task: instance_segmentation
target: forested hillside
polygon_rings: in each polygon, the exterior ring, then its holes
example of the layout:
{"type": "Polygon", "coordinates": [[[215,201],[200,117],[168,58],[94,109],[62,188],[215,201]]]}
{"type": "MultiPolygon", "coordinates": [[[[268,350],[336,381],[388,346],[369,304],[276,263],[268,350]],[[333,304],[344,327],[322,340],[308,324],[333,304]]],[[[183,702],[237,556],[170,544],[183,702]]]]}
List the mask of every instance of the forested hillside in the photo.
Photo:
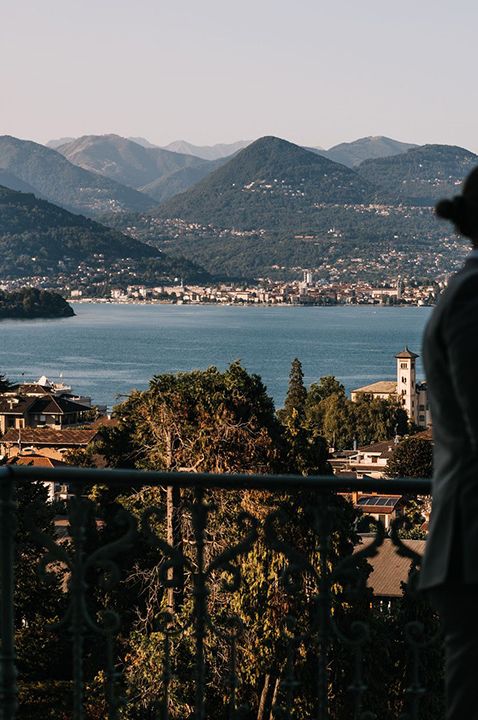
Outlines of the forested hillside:
{"type": "Polygon", "coordinates": [[[137,258],[158,256],[158,251],[121,233],[80,215],[75,215],[46,201],[37,199],[34,195],[13,191],[0,185],[0,273],[3,277],[45,273],[57,270],[59,265],[64,267],[77,265],[79,261],[89,260],[100,253],[110,260],[122,257],[137,258]]]}

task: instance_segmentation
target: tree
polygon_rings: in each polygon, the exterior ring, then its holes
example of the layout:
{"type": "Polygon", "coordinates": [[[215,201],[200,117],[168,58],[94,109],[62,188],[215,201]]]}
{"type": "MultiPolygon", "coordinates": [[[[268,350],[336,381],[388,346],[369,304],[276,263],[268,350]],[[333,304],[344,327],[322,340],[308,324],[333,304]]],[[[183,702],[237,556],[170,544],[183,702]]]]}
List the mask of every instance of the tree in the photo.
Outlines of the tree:
{"type": "Polygon", "coordinates": [[[294,412],[298,415],[299,420],[303,420],[305,413],[305,406],[307,398],[307,391],[304,384],[303,377],[303,372],[301,363],[299,359],[295,358],[292,362],[290,371],[288,388],[283,411],[281,411],[281,419],[286,422],[288,418],[291,418],[294,412]]]}
{"type": "MultiPolygon", "coordinates": [[[[205,371],[156,376],[147,391],[136,393],[114,411],[120,424],[107,430],[102,450],[109,462],[131,467],[185,469],[200,471],[273,472],[327,472],[327,446],[293,406],[281,425],[259,377],[247,374],[239,363],[233,363],[223,374],[213,367],[205,371]]],[[[305,572],[296,593],[287,592],[283,579],[288,560],[271,542],[258,525],[258,537],[251,551],[240,556],[234,564],[242,573],[243,585],[233,593],[221,590],[221,571],[215,571],[209,586],[208,605],[212,628],[225,627],[232,615],[242,623],[243,632],[237,649],[239,670],[243,683],[237,691],[239,700],[254,709],[250,717],[271,720],[271,709],[284,677],[287,647],[281,623],[286,613],[294,614],[303,625],[316,612],[316,598],[312,589],[313,579],[305,572]]],[[[246,510],[262,522],[279,506],[283,509],[275,527],[278,541],[298,548],[315,567],[320,567],[321,546],[313,530],[314,508],[319,501],[331,530],[326,532],[330,565],[351,551],[355,537],[353,507],[342,498],[314,493],[259,493],[252,486],[236,492],[207,491],[206,496],[211,515],[205,538],[205,564],[245,538],[237,524],[237,511],[246,510]]],[[[136,552],[122,602],[130,595],[139,617],[126,641],[128,694],[135,698],[136,710],[128,718],[154,716],[162,695],[156,667],[164,661],[164,635],[157,629],[157,618],[162,610],[173,610],[172,617],[180,625],[191,611],[190,570],[180,576],[168,576],[185,590],[172,599],[161,582],[157,555],[143,542],[136,552]]],[[[192,492],[187,490],[171,498],[165,490],[150,488],[120,500],[139,517],[152,505],[166,509],[166,520],[158,516],[155,529],[195,565],[195,543],[191,508],[192,492]]],[[[186,717],[192,694],[190,658],[194,655],[194,635],[191,629],[171,641],[172,718],[186,717]]],[[[229,644],[208,633],[204,643],[209,671],[215,681],[207,685],[208,701],[222,716],[228,692],[228,676],[224,669],[232,659],[229,644]]],[[[307,688],[306,713],[312,713],[315,653],[303,646],[300,661],[307,688]]],[[[335,611],[348,613],[341,599],[342,588],[334,582],[333,594],[335,611]]]]}
{"type": "MultiPolygon", "coordinates": [[[[431,478],[433,473],[433,454],[432,441],[414,436],[405,439],[397,445],[388,463],[387,470],[388,477],[431,478]]],[[[403,537],[415,539],[425,539],[426,535],[422,527],[430,512],[430,497],[415,495],[407,495],[404,499],[404,514],[408,519],[408,526],[400,532],[403,537]]]]}
{"type": "Polygon", "coordinates": [[[392,401],[378,398],[370,399],[361,397],[353,406],[356,430],[355,435],[359,445],[365,445],[389,439],[398,435],[402,436],[408,432],[409,426],[408,417],[405,410],[399,404],[392,401]]]}
{"type": "Polygon", "coordinates": [[[318,383],[314,383],[310,386],[307,397],[307,405],[310,406],[316,405],[321,401],[333,395],[345,396],[345,386],[337,380],[334,376],[328,375],[330,376],[324,376],[320,378],[318,383]]]}
{"type": "Polygon", "coordinates": [[[401,441],[396,447],[388,463],[387,474],[392,477],[429,478],[433,475],[433,454],[431,441],[426,439],[412,436],[401,441]]]}
{"type": "Polygon", "coordinates": [[[11,388],[12,384],[8,378],[2,373],[0,373],[0,393],[4,393],[8,391],[11,388]]]}

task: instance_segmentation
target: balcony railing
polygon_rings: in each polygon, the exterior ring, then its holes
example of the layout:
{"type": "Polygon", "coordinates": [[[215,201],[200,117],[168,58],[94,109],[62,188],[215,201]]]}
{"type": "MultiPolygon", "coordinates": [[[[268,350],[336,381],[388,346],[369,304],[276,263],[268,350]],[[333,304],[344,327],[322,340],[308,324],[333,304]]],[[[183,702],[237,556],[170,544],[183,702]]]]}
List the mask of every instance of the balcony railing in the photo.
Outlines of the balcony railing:
{"type": "Polygon", "coordinates": [[[269,475],[225,475],[69,468],[49,469],[13,465],[0,467],[0,576],[1,598],[0,718],[116,719],[272,720],[404,718],[439,718],[438,686],[424,687],[427,653],[441,653],[431,612],[415,590],[420,559],[403,538],[404,517],[392,522],[391,539],[398,554],[409,558],[411,572],[403,600],[385,609],[367,588],[368,560],[379,553],[386,534],[380,522],[374,522],[374,536],[354,549],[353,508],[340,493],[368,492],[429,496],[430,480],[387,480],[269,475]],[[56,534],[46,531],[39,506],[25,506],[26,489],[38,487],[40,482],[67,485],[71,494],[56,534]],[[36,677],[26,639],[39,635],[55,638],[50,651],[53,666],[64,656],[63,667],[36,677]],[[42,609],[42,587],[50,598],[52,581],[58,589],[51,620],[42,609]],[[31,560],[37,558],[39,576],[32,572],[31,560]],[[36,588],[34,597],[28,598],[28,582],[36,588]]]}

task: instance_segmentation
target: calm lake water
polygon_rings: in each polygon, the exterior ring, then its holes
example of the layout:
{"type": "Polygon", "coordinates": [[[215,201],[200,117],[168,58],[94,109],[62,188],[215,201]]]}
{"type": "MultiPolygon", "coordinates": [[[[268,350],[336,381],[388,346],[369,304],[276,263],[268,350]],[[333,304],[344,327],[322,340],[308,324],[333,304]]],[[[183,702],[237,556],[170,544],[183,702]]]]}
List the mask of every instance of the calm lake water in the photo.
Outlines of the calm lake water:
{"type": "MultiPolygon", "coordinates": [[[[259,373],[278,407],[283,404],[291,362],[295,356],[301,360],[307,385],[331,373],[341,380],[348,390],[381,379],[395,379],[395,353],[406,345],[420,354],[422,332],[432,308],[403,307],[351,306],[293,308],[149,305],[73,304],[77,317],[60,320],[37,321],[4,321],[0,323],[0,370],[13,380],[35,379],[44,374],[57,381],[60,376],[78,392],[91,396],[95,402],[111,406],[134,387],[144,389],[154,374],[206,368],[212,364],[223,370],[233,360],[240,359],[249,372],[259,373]]],[[[418,360],[418,378],[424,377],[418,360]]]]}

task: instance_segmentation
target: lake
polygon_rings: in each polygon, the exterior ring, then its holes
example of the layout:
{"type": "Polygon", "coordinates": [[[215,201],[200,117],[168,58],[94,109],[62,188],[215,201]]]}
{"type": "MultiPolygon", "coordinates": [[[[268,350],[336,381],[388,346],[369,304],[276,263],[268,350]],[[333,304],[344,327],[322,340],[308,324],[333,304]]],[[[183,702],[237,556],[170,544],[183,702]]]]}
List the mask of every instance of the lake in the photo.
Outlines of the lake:
{"type": "MultiPolygon", "coordinates": [[[[306,385],[314,382],[324,375],[334,375],[343,382],[347,390],[381,379],[395,379],[395,353],[407,346],[420,354],[423,329],[432,309],[424,307],[336,306],[328,307],[270,307],[226,306],[74,304],[76,317],[58,320],[4,321],[0,322],[0,371],[13,380],[33,380],[44,374],[56,382],[60,375],[77,392],[91,396],[94,402],[110,407],[133,388],[144,389],[154,374],[206,368],[212,364],[223,370],[233,360],[240,359],[249,372],[259,373],[279,408],[282,404],[286,392],[291,361],[297,356],[302,362],[306,385]]],[[[423,379],[420,358],[417,363],[419,379],[423,379]]]]}

